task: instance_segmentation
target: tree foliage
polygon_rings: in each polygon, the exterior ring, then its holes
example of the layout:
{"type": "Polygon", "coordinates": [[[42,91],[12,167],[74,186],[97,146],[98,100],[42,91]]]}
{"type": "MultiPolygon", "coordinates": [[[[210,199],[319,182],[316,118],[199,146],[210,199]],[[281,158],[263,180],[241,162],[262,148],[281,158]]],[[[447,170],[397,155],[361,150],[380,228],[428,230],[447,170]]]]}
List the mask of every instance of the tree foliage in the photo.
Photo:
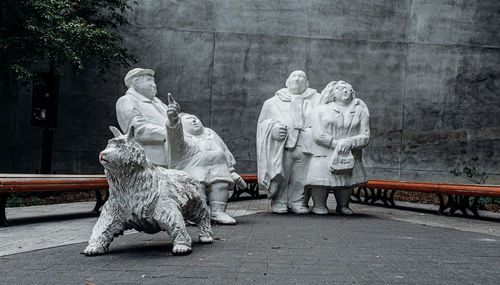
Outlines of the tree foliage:
{"type": "Polygon", "coordinates": [[[468,160],[464,159],[463,157],[459,157],[460,166],[450,171],[454,176],[465,178],[472,182],[476,184],[484,184],[489,177],[486,172],[482,172],[478,170],[478,165],[479,157],[475,156],[468,160]]]}
{"type": "Polygon", "coordinates": [[[101,74],[110,69],[113,64],[128,66],[136,60],[126,48],[122,47],[123,39],[117,32],[117,27],[128,24],[127,18],[123,14],[132,8],[127,0],[0,0],[0,69],[14,74],[18,80],[30,78],[33,74],[30,68],[33,64],[46,59],[57,68],[64,63],[70,63],[76,72],[84,70],[84,62],[86,58],[92,57],[97,59],[97,68],[101,74]]]}

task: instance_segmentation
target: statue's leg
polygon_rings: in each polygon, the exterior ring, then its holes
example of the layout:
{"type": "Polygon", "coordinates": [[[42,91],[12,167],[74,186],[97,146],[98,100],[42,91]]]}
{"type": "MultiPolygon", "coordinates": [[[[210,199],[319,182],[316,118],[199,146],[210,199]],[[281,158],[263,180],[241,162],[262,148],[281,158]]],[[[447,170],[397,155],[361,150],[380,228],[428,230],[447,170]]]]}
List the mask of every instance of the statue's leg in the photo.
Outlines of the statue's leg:
{"type": "Polygon", "coordinates": [[[312,211],[313,213],[321,215],[325,215],[328,214],[328,209],[326,204],[328,196],[329,193],[327,188],[326,187],[316,186],[312,186],[311,189],[311,194],[314,205],[313,204],[312,211]]]}
{"type": "Polygon", "coordinates": [[[288,206],[293,213],[300,214],[306,214],[310,212],[307,203],[308,203],[309,195],[307,195],[307,200],[306,202],[305,187],[305,176],[310,157],[303,154],[302,152],[302,148],[298,146],[292,153],[293,157],[292,167],[288,187],[288,206]]]}
{"type": "Polygon", "coordinates": [[[213,233],[211,227],[211,216],[210,212],[211,212],[208,207],[204,207],[201,212],[199,217],[199,221],[197,223],[198,233],[199,237],[199,241],[203,243],[211,243],[213,240],[213,233]]]}
{"type": "MultiPolygon", "coordinates": [[[[184,217],[190,225],[196,225],[198,229],[199,241],[203,243],[211,243],[213,240],[213,235],[211,227],[211,219],[210,217],[211,211],[204,197],[201,199],[193,199],[192,201],[191,211],[184,212],[184,217]]],[[[202,190],[205,194],[205,185],[202,184],[202,190]]]]}
{"type": "Polygon", "coordinates": [[[109,204],[105,204],[99,217],[93,229],[88,245],[84,251],[85,255],[96,255],[104,253],[108,251],[108,248],[114,237],[122,234],[125,229],[124,222],[124,217],[122,217],[121,213],[122,212],[118,211],[109,204]]]}
{"type": "Polygon", "coordinates": [[[226,182],[218,182],[212,184],[209,188],[207,192],[207,196],[209,201],[209,203],[211,210],[211,219],[216,222],[223,224],[236,224],[236,220],[230,216],[225,212],[229,195],[228,191],[229,189],[229,184],[226,182]]]}
{"type": "Polygon", "coordinates": [[[173,253],[180,254],[187,253],[191,251],[191,246],[192,242],[191,238],[188,233],[184,222],[184,218],[181,213],[177,206],[173,203],[163,203],[163,205],[157,205],[157,210],[155,214],[154,218],[162,230],[166,231],[173,240],[173,253]]]}
{"type": "Polygon", "coordinates": [[[343,215],[352,215],[353,211],[349,208],[349,204],[351,197],[353,189],[352,187],[342,187],[344,188],[339,188],[334,190],[334,193],[337,204],[336,212],[343,215]]]}
{"type": "Polygon", "coordinates": [[[285,149],[283,156],[283,177],[279,179],[271,181],[270,188],[277,188],[277,190],[271,201],[271,205],[273,213],[280,214],[284,214],[288,212],[288,187],[293,164],[292,151],[285,149]]]}
{"type": "Polygon", "coordinates": [[[280,179],[280,181],[274,180],[273,179],[270,183],[270,191],[274,191],[274,194],[271,199],[271,205],[273,213],[279,214],[283,214],[288,212],[287,202],[286,195],[286,184],[288,180],[286,179],[280,179]]]}

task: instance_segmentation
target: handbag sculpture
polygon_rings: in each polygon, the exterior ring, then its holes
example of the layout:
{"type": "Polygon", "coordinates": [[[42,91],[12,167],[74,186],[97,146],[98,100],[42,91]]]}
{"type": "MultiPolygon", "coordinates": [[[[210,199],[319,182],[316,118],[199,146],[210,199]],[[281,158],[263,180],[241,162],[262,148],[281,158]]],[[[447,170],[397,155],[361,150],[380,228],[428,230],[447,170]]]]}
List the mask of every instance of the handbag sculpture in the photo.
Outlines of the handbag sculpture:
{"type": "Polygon", "coordinates": [[[341,153],[339,152],[339,148],[338,146],[334,149],[330,165],[330,171],[335,174],[344,174],[352,172],[352,170],[354,166],[354,158],[350,150],[346,153],[341,153]]]}

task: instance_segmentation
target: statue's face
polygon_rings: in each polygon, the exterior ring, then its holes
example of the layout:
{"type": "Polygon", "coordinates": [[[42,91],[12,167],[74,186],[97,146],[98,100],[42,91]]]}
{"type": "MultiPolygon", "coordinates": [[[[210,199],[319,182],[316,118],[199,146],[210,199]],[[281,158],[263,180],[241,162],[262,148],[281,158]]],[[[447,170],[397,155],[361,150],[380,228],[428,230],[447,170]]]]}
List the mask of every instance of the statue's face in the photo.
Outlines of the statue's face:
{"type": "Polygon", "coordinates": [[[334,88],[333,92],[337,102],[343,103],[346,104],[353,100],[353,90],[351,85],[345,82],[342,82],[337,84],[334,88]]]}
{"type": "Polygon", "coordinates": [[[155,96],[157,92],[155,81],[153,76],[149,75],[143,75],[139,76],[133,80],[133,88],[138,92],[144,96],[152,100],[155,96]]]}
{"type": "Polygon", "coordinates": [[[198,135],[203,133],[204,131],[204,127],[200,120],[195,116],[193,115],[184,115],[186,116],[182,116],[182,124],[185,131],[193,135],[198,135]]]}
{"type": "Polygon", "coordinates": [[[304,92],[307,88],[308,83],[307,78],[305,72],[299,70],[291,73],[286,82],[286,85],[289,91],[293,94],[300,94],[304,92]]]}

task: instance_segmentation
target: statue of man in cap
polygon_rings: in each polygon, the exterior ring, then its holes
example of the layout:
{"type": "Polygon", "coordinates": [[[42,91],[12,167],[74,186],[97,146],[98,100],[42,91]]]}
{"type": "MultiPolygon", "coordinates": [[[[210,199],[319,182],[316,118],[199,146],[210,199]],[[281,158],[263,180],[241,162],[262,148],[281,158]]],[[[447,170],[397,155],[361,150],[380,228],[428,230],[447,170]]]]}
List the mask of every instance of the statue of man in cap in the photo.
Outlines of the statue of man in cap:
{"type": "Polygon", "coordinates": [[[168,145],[166,142],[166,133],[165,126],[167,119],[167,107],[160,99],[156,97],[157,90],[154,78],[154,71],[150,69],[135,68],[129,71],[125,77],[125,85],[128,89],[125,95],[119,98],[116,104],[117,119],[120,127],[123,133],[127,133],[130,127],[134,125],[136,139],[144,148],[146,156],[153,164],[165,167],[169,166],[169,159],[167,155],[168,145]]]}

